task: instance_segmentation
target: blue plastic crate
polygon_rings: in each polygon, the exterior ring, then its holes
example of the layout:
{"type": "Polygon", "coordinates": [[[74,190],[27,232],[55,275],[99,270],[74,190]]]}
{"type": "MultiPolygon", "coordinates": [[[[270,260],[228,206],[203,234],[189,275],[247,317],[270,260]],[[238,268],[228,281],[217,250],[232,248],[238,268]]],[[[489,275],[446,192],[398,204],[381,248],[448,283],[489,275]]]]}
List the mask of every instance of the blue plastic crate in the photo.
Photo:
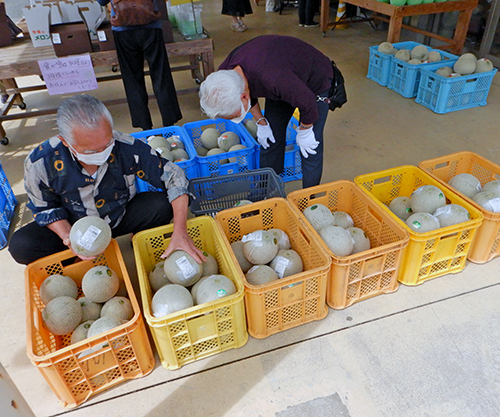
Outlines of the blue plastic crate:
{"type": "Polygon", "coordinates": [[[7,238],[9,229],[16,205],[17,205],[17,201],[14,194],[0,163],[0,249],[3,249],[7,244],[7,238]]]}
{"type": "MultiPolygon", "coordinates": [[[[394,57],[391,62],[389,82],[387,86],[390,89],[398,93],[405,98],[412,98],[417,96],[419,83],[421,76],[421,70],[437,63],[428,63],[416,65],[410,64],[394,57]]],[[[427,51],[435,50],[440,53],[442,60],[438,62],[442,64],[447,62],[449,63],[457,61],[459,57],[448,52],[439,50],[423,45],[429,50],[427,51]]],[[[411,48],[402,48],[406,50],[411,48]]]]}
{"type": "MultiPolygon", "coordinates": [[[[393,55],[385,54],[378,51],[379,45],[369,47],[370,56],[369,59],[369,64],[367,77],[382,86],[387,86],[389,83],[391,72],[391,64],[393,59],[393,55]]],[[[412,49],[420,43],[410,41],[395,43],[392,45],[397,49],[412,49]]]]}
{"type": "Polygon", "coordinates": [[[421,77],[416,102],[426,107],[439,114],[486,105],[486,101],[492,82],[494,76],[497,71],[496,67],[490,72],[466,75],[458,77],[445,77],[435,74],[435,70],[443,66],[453,67],[454,62],[437,62],[439,63],[429,64],[427,68],[421,70],[421,77]]]}
{"type": "MultiPolygon", "coordinates": [[[[196,159],[196,152],[184,128],[179,126],[171,126],[169,127],[159,128],[146,131],[132,133],[131,136],[140,140],[146,143],[149,136],[161,136],[168,138],[175,135],[179,136],[179,139],[184,143],[187,154],[188,152],[189,159],[185,161],[176,162],[177,165],[183,169],[187,179],[190,179],[198,177],[198,173],[196,159]]],[[[160,191],[160,189],[155,188],[150,184],[136,177],[136,187],[138,192],[155,191],[160,191]]]]}
{"type": "Polygon", "coordinates": [[[196,160],[198,167],[199,177],[213,177],[247,171],[258,168],[256,154],[256,143],[246,128],[229,120],[219,118],[214,120],[209,119],[187,123],[183,126],[196,152],[196,148],[203,146],[200,138],[203,130],[210,127],[218,130],[221,134],[227,131],[235,132],[240,138],[241,143],[247,148],[204,157],[197,155],[196,160]],[[235,162],[230,162],[221,164],[221,161],[229,158],[236,158],[235,162]]]}

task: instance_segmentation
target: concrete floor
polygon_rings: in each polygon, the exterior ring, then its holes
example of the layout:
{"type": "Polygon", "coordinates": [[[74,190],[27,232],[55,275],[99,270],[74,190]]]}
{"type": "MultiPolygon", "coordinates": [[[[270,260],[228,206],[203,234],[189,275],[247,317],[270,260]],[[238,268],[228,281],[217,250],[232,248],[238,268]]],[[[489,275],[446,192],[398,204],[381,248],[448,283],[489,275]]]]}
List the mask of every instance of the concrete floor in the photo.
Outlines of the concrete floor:
{"type": "MultiPolygon", "coordinates": [[[[468,263],[462,273],[445,275],[416,287],[401,286],[396,293],[372,298],[342,310],[330,309],[327,318],[259,340],[250,337],[246,345],[187,365],[176,371],[167,371],[157,359],[155,370],[146,377],[124,383],[93,397],[74,411],[63,409],[42,376],[26,355],[24,267],[16,265],[5,248],[0,253],[3,277],[0,283],[2,298],[0,305],[1,329],[0,360],[36,416],[149,416],[276,416],[409,417],[430,416],[491,417],[500,415],[500,283],[498,272],[500,258],[483,265],[468,263]]],[[[500,77],[495,78],[486,107],[439,115],[367,79],[368,47],[385,41],[386,31],[375,31],[367,24],[360,24],[322,36],[318,29],[299,28],[296,9],[286,8],[284,14],[266,13],[263,5],[254,8],[254,14],[244,20],[251,29],[243,33],[229,32],[229,18],[220,15],[220,3],[203,2],[203,23],[215,41],[215,65],[219,65],[233,47],[259,34],[278,33],[301,37],[335,59],[345,76],[349,97],[348,105],[329,116],[325,132],[326,144],[324,183],[407,164],[417,165],[419,161],[463,150],[474,151],[496,162],[500,161],[500,147],[498,140],[500,105],[500,77]]],[[[21,204],[13,228],[29,220],[29,213],[24,212],[23,160],[34,146],[54,134],[56,127],[52,115],[3,124],[12,143],[0,149],[1,163],[21,204]]],[[[185,123],[203,119],[196,94],[179,97],[185,123]]],[[[29,109],[56,106],[62,98],[35,91],[24,96],[29,109]]],[[[131,132],[127,106],[110,106],[118,130],[131,132]]],[[[123,97],[121,82],[112,82],[91,93],[101,98],[123,97]]],[[[128,240],[119,239],[132,281],[137,281],[134,259],[128,240]]],[[[177,73],[174,78],[178,87],[193,84],[187,76],[177,73]]],[[[287,183],[287,191],[300,189],[300,182],[287,183]]],[[[155,126],[160,126],[156,105],[152,103],[155,126]]],[[[410,40],[409,33],[403,33],[403,40],[410,40]]],[[[19,79],[20,85],[34,80],[19,79]]]]}

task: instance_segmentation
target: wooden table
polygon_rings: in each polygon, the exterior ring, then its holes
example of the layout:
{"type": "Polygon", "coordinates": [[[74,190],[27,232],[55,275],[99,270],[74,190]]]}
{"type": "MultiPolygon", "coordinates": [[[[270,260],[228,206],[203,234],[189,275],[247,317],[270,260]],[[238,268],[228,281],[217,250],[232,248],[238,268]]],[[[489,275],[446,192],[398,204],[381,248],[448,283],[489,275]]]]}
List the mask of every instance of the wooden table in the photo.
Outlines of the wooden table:
{"type": "MultiPolygon", "coordinates": [[[[37,61],[57,58],[52,46],[34,48],[28,33],[23,40],[16,40],[14,45],[0,48],[0,78],[4,83],[10,95],[8,101],[0,111],[0,144],[7,145],[9,141],[1,123],[10,120],[21,119],[57,113],[57,109],[50,109],[22,112],[15,114],[8,114],[12,106],[16,105],[23,109],[27,108],[21,93],[32,91],[46,90],[45,84],[35,85],[24,87],[18,87],[15,78],[42,74],[37,61]]],[[[176,57],[183,57],[189,59],[189,64],[170,67],[172,72],[189,70],[197,84],[201,83],[207,75],[214,71],[213,56],[213,41],[209,36],[205,38],[186,41],[178,32],[174,32],[174,42],[165,44],[169,58],[176,57]]],[[[116,50],[110,51],[94,52],[90,53],[92,61],[94,67],[118,68],[118,62],[116,50]]],[[[98,82],[121,79],[121,74],[96,77],[98,82]]],[[[121,104],[127,102],[126,98],[104,101],[106,105],[121,104]]],[[[197,86],[189,89],[178,90],[176,94],[186,94],[199,91],[197,86]]],[[[154,94],[149,96],[154,99],[154,94]]]]}
{"type": "MultiPolygon", "coordinates": [[[[370,18],[389,22],[387,41],[393,43],[399,41],[402,28],[442,41],[445,44],[437,47],[441,49],[448,49],[455,54],[460,54],[463,48],[472,12],[478,4],[478,0],[463,0],[455,1],[451,0],[444,2],[406,6],[396,6],[374,0],[344,0],[345,3],[351,4],[375,12],[370,18]],[[446,12],[458,11],[459,13],[454,35],[452,39],[444,37],[434,33],[426,31],[410,26],[402,24],[403,18],[408,16],[434,14],[446,12]],[[380,15],[390,16],[388,18],[380,15]]],[[[329,26],[335,26],[335,23],[331,23],[329,18],[330,8],[330,0],[321,0],[320,27],[324,37],[329,26]]]]}

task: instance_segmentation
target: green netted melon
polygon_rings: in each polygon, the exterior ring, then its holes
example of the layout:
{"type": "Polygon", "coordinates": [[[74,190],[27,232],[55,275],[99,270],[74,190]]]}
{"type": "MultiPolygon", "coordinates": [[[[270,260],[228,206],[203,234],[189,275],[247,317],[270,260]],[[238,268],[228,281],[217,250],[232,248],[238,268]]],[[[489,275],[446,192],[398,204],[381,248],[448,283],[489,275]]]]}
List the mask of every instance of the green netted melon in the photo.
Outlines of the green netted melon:
{"type": "Polygon", "coordinates": [[[410,51],[406,49],[400,49],[402,50],[398,50],[394,56],[394,58],[407,62],[411,59],[410,56],[410,51]]]}
{"type": "Polygon", "coordinates": [[[208,150],[218,147],[218,142],[217,140],[220,135],[220,132],[214,128],[205,128],[200,137],[200,139],[204,147],[208,150]]]}
{"type": "Polygon", "coordinates": [[[56,274],[48,277],[43,281],[41,285],[39,290],[40,294],[40,298],[45,305],[53,299],[62,296],[68,296],[76,299],[78,295],[78,288],[75,282],[70,277],[62,275],[56,274]]]}
{"type": "Polygon", "coordinates": [[[159,318],[191,307],[194,305],[192,296],[188,289],[181,285],[175,284],[167,285],[159,289],[154,295],[152,299],[151,306],[153,316],[159,318]]]}
{"type": "Polygon", "coordinates": [[[207,303],[218,300],[225,297],[230,296],[236,293],[236,287],[234,283],[227,277],[223,275],[211,275],[205,280],[201,283],[196,292],[196,299],[193,301],[197,304],[202,304],[207,303]]]}
{"type": "Polygon", "coordinates": [[[246,273],[253,265],[252,263],[248,261],[244,255],[243,250],[243,245],[244,245],[242,241],[236,241],[232,243],[231,242],[231,247],[237,260],[239,265],[244,273],[246,273]]]}
{"type": "Polygon", "coordinates": [[[335,256],[346,256],[350,255],[352,251],[354,246],[354,242],[349,232],[341,227],[339,226],[330,225],[320,230],[319,233],[324,242],[335,256]]]}
{"type": "Polygon", "coordinates": [[[440,62],[442,59],[441,54],[439,51],[435,50],[430,50],[427,59],[431,62],[440,62]]]}
{"type": "Polygon", "coordinates": [[[238,135],[234,132],[230,131],[225,132],[219,136],[218,141],[218,147],[221,149],[225,152],[229,151],[230,148],[236,145],[240,144],[240,139],[238,135]]]}
{"type": "Polygon", "coordinates": [[[422,64],[422,61],[421,60],[416,58],[413,58],[408,61],[408,64],[414,65],[418,65],[422,64]]]}
{"type": "Polygon", "coordinates": [[[291,249],[281,249],[274,258],[269,265],[276,273],[280,279],[282,278],[293,275],[303,272],[303,262],[301,257],[295,250],[291,249]]]}
{"type": "Polygon", "coordinates": [[[456,175],[449,180],[448,184],[456,190],[470,198],[471,198],[476,194],[481,191],[481,185],[480,181],[476,177],[471,174],[467,173],[462,173],[456,175]]]}
{"type": "Polygon", "coordinates": [[[427,185],[417,188],[412,194],[410,200],[410,206],[413,212],[413,213],[417,213],[424,212],[433,214],[436,209],[445,205],[446,203],[446,199],[444,193],[437,187],[433,185],[427,185]]]}
{"type": "Polygon", "coordinates": [[[334,217],[334,223],[333,224],[341,227],[345,229],[346,229],[353,226],[354,224],[352,217],[347,213],[342,211],[336,211],[332,213],[334,217]]]}
{"type": "Polygon", "coordinates": [[[174,157],[169,148],[163,147],[157,147],[155,149],[158,154],[160,154],[161,157],[166,159],[170,161],[174,161],[174,157]]]}
{"type": "Polygon", "coordinates": [[[80,297],[78,300],[82,308],[82,323],[91,320],[95,320],[99,318],[101,314],[102,304],[93,302],[86,297],[80,297]]]}
{"type": "Polygon", "coordinates": [[[425,233],[430,231],[435,230],[440,228],[440,224],[438,219],[433,215],[429,213],[423,212],[418,212],[411,215],[406,221],[406,225],[412,230],[418,233],[425,233]]]}
{"type": "Polygon", "coordinates": [[[77,326],[73,332],[70,340],[71,344],[74,344],[79,342],[87,338],[88,336],[88,331],[95,320],[87,320],[77,326]]]}
{"type": "Polygon", "coordinates": [[[173,149],[171,152],[174,161],[181,159],[186,160],[190,159],[189,158],[189,156],[187,152],[183,149],[177,148],[178,149],[173,149]]]}
{"type": "Polygon", "coordinates": [[[475,73],[482,73],[492,71],[494,67],[492,62],[488,59],[486,58],[482,58],[476,61],[476,68],[474,72],[475,73]]]}
{"type": "Polygon", "coordinates": [[[386,42],[382,42],[378,47],[378,51],[382,53],[393,55],[397,52],[397,49],[391,44],[393,43],[386,42]]]}
{"type": "MultiPolygon", "coordinates": [[[[125,323],[124,321],[115,317],[111,316],[105,316],[107,317],[102,317],[93,322],[90,327],[87,334],[87,338],[89,338],[100,335],[106,333],[119,326],[125,323]]],[[[107,341],[106,342],[100,343],[92,347],[92,351],[97,351],[110,345],[107,341]]]]}
{"type": "Polygon", "coordinates": [[[470,220],[470,213],[463,207],[459,205],[454,204],[450,204],[439,208],[434,212],[434,215],[438,220],[441,228],[465,222],[470,220]]]}
{"type": "Polygon", "coordinates": [[[180,140],[176,140],[178,141],[169,142],[170,146],[170,150],[172,151],[177,149],[181,149],[185,150],[185,146],[183,142],[180,140]]]}
{"type": "Polygon", "coordinates": [[[266,284],[272,281],[279,279],[277,274],[274,269],[266,265],[256,265],[249,269],[245,276],[248,283],[252,285],[261,285],[266,284]]]}
{"type": "Polygon", "coordinates": [[[429,52],[428,48],[426,46],[422,45],[416,45],[411,51],[410,55],[411,59],[417,59],[421,61],[426,60],[428,56],[429,52]]]}
{"type": "Polygon", "coordinates": [[[279,249],[290,249],[291,247],[289,236],[283,230],[275,228],[271,229],[267,231],[270,233],[277,239],[278,243],[279,249]]]}
{"type": "Polygon", "coordinates": [[[303,210],[304,215],[314,229],[318,232],[323,228],[335,224],[335,220],[334,216],[328,207],[324,205],[320,204],[315,204],[310,206],[303,210]]]}
{"type": "Polygon", "coordinates": [[[187,287],[195,284],[202,276],[202,266],[195,261],[193,257],[183,250],[176,250],[169,255],[165,261],[164,266],[164,270],[167,277],[170,282],[187,287]]]}
{"type": "MultiPolygon", "coordinates": [[[[231,152],[239,150],[247,149],[247,147],[245,145],[241,144],[236,144],[229,149],[229,152],[231,152]]],[[[230,163],[234,163],[237,162],[238,158],[237,156],[233,156],[235,157],[230,157],[229,160],[230,163]]]]}
{"type": "Polygon", "coordinates": [[[249,119],[245,119],[243,122],[243,123],[245,127],[250,133],[255,140],[257,137],[257,125],[254,120],[249,119]]]}
{"type": "MultiPolygon", "coordinates": [[[[211,156],[218,155],[224,153],[225,153],[222,149],[215,147],[217,148],[213,148],[208,151],[206,156],[211,156]]],[[[225,164],[229,162],[229,159],[225,158],[222,158],[218,160],[219,162],[219,164],[225,164]]]]}
{"type": "Polygon", "coordinates": [[[159,147],[163,147],[169,149],[169,144],[166,138],[162,136],[158,135],[159,136],[151,136],[147,138],[147,142],[151,147],[155,149],[159,147]]]}
{"type": "Polygon", "coordinates": [[[354,254],[368,250],[372,247],[369,239],[365,232],[360,228],[354,227],[350,227],[346,229],[350,234],[354,242],[353,247],[351,254],[354,254]]]}
{"type": "Polygon", "coordinates": [[[196,299],[198,289],[202,282],[211,276],[209,275],[205,276],[203,276],[198,280],[196,284],[195,284],[191,287],[190,291],[193,301],[194,304],[196,299]]]}
{"type": "Polygon", "coordinates": [[[276,255],[279,249],[277,239],[269,232],[263,230],[259,230],[243,236],[242,240],[243,242],[243,251],[244,255],[248,261],[255,265],[266,264],[270,262],[276,255]]]}
{"type": "Polygon", "coordinates": [[[482,191],[486,192],[490,192],[495,193],[500,195],[500,180],[492,180],[486,183],[485,183],[481,190],[482,191]]]}
{"type": "Polygon", "coordinates": [[[202,146],[200,146],[196,148],[196,153],[197,151],[198,156],[202,156],[202,157],[207,155],[208,151],[208,149],[202,146]]]}
{"type": "Polygon", "coordinates": [[[459,59],[455,62],[453,67],[453,71],[462,75],[468,75],[473,73],[476,69],[476,64],[477,60],[475,56],[470,53],[466,53],[459,57],[459,59]]]}
{"type": "Polygon", "coordinates": [[[156,264],[152,270],[149,275],[149,280],[153,293],[157,291],[165,285],[171,284],[170,280],[167,277],[165,273],[164,266],[165,261],[161,261],[156,264]]]}
{"type": "Polygon", "coordinates": [[[48,303],[42,311],[42,318],[46,328],[55,335],[64,335],[71,332],[80,324],[82,316],[82,309],[79,302],[74,297],[62,296],[53,299],[48,303]]]}
{"type": "Polygon", "coordinates": [[[443,67],[441,67],[435,71],[436,74],[444,77],[448,77],[453,73],[453,69],[451,67],[445,66],[443,67]]]}
{"type": "Polygon", "coordinates": [[[410,198],[405,196],[400,196],[393,199],[389,205],[389,208],[396,216],[404,221],[412,214],[412,210],[410,206],[410,198]]]}
{"type": "Polygon", "coordinates": [[[111,240],[112,234],[110,226],[102,219],[96,216],[86,216],[78,220],[72,225],[69,236],[72,249],[76,254],[88,257],[96,256],[102,253],[108,246],[111,240]]]}
{"type": "Polygon", "coordinates": [[[203,255],[208,259],[202,263],[202,276],[205,276],[218,274],[219,270],[219,268],[216,259],[209,253],[205,251],[204,250],[203,255]]]}
{"type": "Polygon", "coordinates": [[[101,303],[105,302],[117,294],[120,284],[117,274],[113,270],[106,266],[95,266],[86,272],[82,280],[82,290],[86,298],[96,303],[101,303]]]}
{"type": "Polygon", "coordinates": [[[134,315],[134,311],[131,303],[129,299],[125,297],[119,297],[115,296],[107,301],[102,307],[101,313],[101,317],[110,316],[123,320],[127,321],[131,320],[134,315]]]}
{"type": "Polygon", "coordinates": [[[482,191],[473,196],[472,200],[487,210],[493,212],[500,212],[500,197],[497,193],[489,192],[484,192],[482,191]]]}

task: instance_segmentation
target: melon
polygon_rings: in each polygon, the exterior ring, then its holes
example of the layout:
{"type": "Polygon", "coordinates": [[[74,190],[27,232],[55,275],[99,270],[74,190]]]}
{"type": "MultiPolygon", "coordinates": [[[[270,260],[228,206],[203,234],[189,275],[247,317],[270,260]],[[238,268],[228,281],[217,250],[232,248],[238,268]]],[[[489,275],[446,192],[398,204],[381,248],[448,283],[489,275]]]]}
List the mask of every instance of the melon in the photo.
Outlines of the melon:
{"type": "Polygon", "coordinates": [[[402,50],[398,50],[394,56],[397,59],[407,62],[411,59],[410,56],[410,51],[406,49],[400,49],[402,50]]]}
{"type": "Polygon", "coordinates": [[[185,150],[185,146],[183,142],[179,140],[176,141],[170,142],[169,141],[170,146],[170,150],[172,151],[177,149],[181,149],[185,150]]]}
{"type": "Polygon", "coordinates": [[[88,331],[95,320],[87,320],[77,326],[73,332],[71,336],[70,343],[73,344],[77,343],[87,338],[88,336],[88,331]]]}
{"type": "Polygon", "coordinates": [[[354,224],[352,217],[347,213],[342,211],[336,211],[332,213],[334,217],[334,223],[333,224],[341,227],[345,229],[346,229],[353,226],[354,224]]]}
{"type": "Polygon", "coordinates": [[[205,276],[218,274],[219,269],[218,266],[216,259],[209,253],[204,251],[203,255],[208,259],[202,263],[202,276],[205,276]]]}
{"type": "Polygon", "coordinates": [[[427,59],[431,62],[440,62],[442,59],[440,52],[436,50],[430,50],[427,59]]]}
{"type": "Polygon", "coordinates": [[[399,218],[404,221],[412,214],[412,210],[410,206],[410,198],[405,196],[400,196],[393,199],[389,205],[389,209],[399,218]]]}
{"type": "Polygon", "coordinates": [[[101,313],[101,317],[110,316],[123,320],[128,321],[132,319],[134,315],[134,311],[131,303],[129,299],[125,297],[119,297],[115,296],[107,301],[102,307],[101,313]]]}
{"type": "Polygon", "coordinates": [[[266,265],[255,265],[246,273],[245,277],[248,283],[252,285],[263,285],[275,280],[278,280],[279,278],[275,270],[270,267],[266,265]]]}
{"type": "Polygon", "coordinates": [[[235,203],[233,207],[237,207],[246,205],[251,204],[252,204],[252,201],[244,199],[242,199],[235,203]]]}
{"type": "Polygon", "coordinates": [[[258,138],[257,137],[257,125],[254,120],[249,119],[245,119],[243,122],[245,128],[247,129],[254,139],[258,138]]]}
{"type": "Polygon", "coordinates": [[[155,265],[153,269],[149,274],[149,280],[153,293],[157,291],[165,285],[171,284],[170,280],[167,277],[165,273],[164,266],[165,261],[160,261],[155,265]]]}
{"type": "Polygon", "coordinates": [[[438,220],[441,228],[465,222],[470,220],[470,213],[463,207],[459,205],[454,204],[450,204],[439,208],[434,212],[434,215],[438,220]]]}
{"type": "Polygon", "coordinates": [[[230,296],[236,293],[236,288],[233,282],[227,277],[223,275],[211,275],[205,280],[201,283],[196,292],[196,299],[194,300],[196,304],[202,304],[207,303],[218,300],[225,297],[230,296]]]}
{"type": "Polygon", "coordinates": [[[68,296],[76,299],[78,295],[78,288],[75,282],[70,277],[62,275],[56,274],[48,277],[43,281],[41,285],[39,290],[40,294],[40,298],[45,305],[53,299],[62,296],[68,296]]]}
{"type": "Polygon", "coordinates": [[[459,192],[470,198],[476,194],[481,191],[481,184],[479,180],[474,176],[468,173],[462,173],[454,176],[448,181],[449,185],[459,192]]]}
{"type": "Polygon", "coordinates": [[[177,148],[179,149],[173,149],[171,152],[172,156],[174,161],[179,159],[188,160],[189,158],[189,156],[187,152],[183,149],[177,148]]]}
{"type": "Polygon", "coordinates": [[[202,157],[207,155],[208,149],[202,146],[196,148],[196,153],[197,151],[198,156],[202,156],[202,157]]]}
{"type": "Polygon", "coordinates": [[[149,136],[147,139],[147,143],[154,149],[161,147],[169,149],[170,148],[169,143],[165,137],[159,135],[157,136],[149,136]]]}
{"type": "Polygon", "coordinates": [[[120,284],[118,276],[113,270],[106,266],[95,266],[86,272],[82,280],[82,290],[86,298],[96,303],[101,303],[105,302],[111,298],[117,293],[120,284]]]}
{"type": "Polygon", "coordinates": [[[202,266],[195,261],[193,257],[183,250],[176,250],[169,255],[164,264],[164,270],[167,277],[170,282],[187,287],[195,284],[202,276],[202,266]]]}
{"type": "Polygon", "coordinates": [[[418,65],[422,64],[422,61],[421,60],[416,58],[413,58],[408,61],[408,64],[414,65],[418,65]]]}
{"type": "Polygon", "coordinates": [[[103,252],[109,245],[112,235],[110,226],[102,219],[96,216],[86,216],[78,220],[72,225],[69,236],[72,250],[78,255],[89,257],[97,256],[103,252]]]}
{"type": "Polygon", "coordinates": [[[81,321],[84,322],[91,320],[95,320],[99,318],[101,314],[102,304],[93,302],[88,299],[89,298],[84,297],[80,297],[78,300],[82,308],[82,317],[81,321]]]}
{"type": "Polygon", "coordinates": [[[240,267],[245,274],[253,265],[252,263],[248,261],[244,255],[243,250],[243,245],[244,245],[242,241],[236,241],[232,243],[231,242],[231,247],[240,267]]]}
{"type": "Polygon", "coordinates": [[[270,233],[263,230],[259,230],[246,235],[242,237],[243,245],[243,251],[244,255],[248,261],[255,265],[269,263],[276,255],[279,249],[277,239],[270,233]]]}
{"type": "MultiPolygon", "coordinates": [[[[220,154],[225,153],[222,149],[218,148],[213,148],[208,151],[206,156],[208,157],[209,156],[219,155],[220,154]]],[[[229,159],[225,158],[222,158],[218,160],[219,164],[225,164],[229,162],[229,159]]]]}
{"type": "Polygon", "coordinates": [[[335,224],[335,220],[334,216],[328,207],[321,204],[315,204],[310,206],[303,210],[304,215],[314,229],[318,232],[322,229],[328,226],[335,224]]]}
{"type": "Polygon", "coordinates": [[[428,56],[429,52],[428,48],[426,46],[422,45],[417,45],[412,49],[410,55],[412,60],[413,59],[417,59],[421,61],[426,60],[428,56]]]}
{"type": "Polygon", "coordinates": [[[225,152],[229,151],[230,148],[236,145],[240,144],[240,139],[238,135],[234,132],[230,131],[227,131],[218,137],[218,147],[224,151],[225,152]]]}
{"type": "Polygon", "coordinates": [[[161,157],[166,159],[170,161],[174,161],[174,157],[170,150],[171,149],[169,149],[165,147],[158,147],[154,149],[161,157]]]}
{"type": "Polygon", "coordinates": [[[71,332],[80,324],[82,316],[82,309],[79,302],[74,297],[62,296],[53,299],[48,303],[42,311],[42,318],[47,329],[55,335],[64,335],[71,332]]]}
{"type": "Polygon", "coordinates": [[[475,56],[470,53],[466,53],[459,57],[457,61],[453,64],[453,71],[462,75],[468,75],[473,73],[476,69],[476,64],[477,60],[475,56]]]}
{"type": "MultiPolygon", "coordinates": [[[[98,319],[92,323],[89,329],[87,334],[87,338],[89,338],[106,333],[115,328],[123,324],[123,320],[117,318],[112,316],[106,316],[98,319]]],[[[92,351],[97,351],[101,349],[109,346],[108,340],[92,347],[92,351]]]]}
{"type": "Polygon", "coordinates": [[[196,284],[195,284],[191,287],[190,291],[193,301],[194,304],[196,299],[198,289],[202,282],[211,276],[209,275],[205,276],[203,276],[198,280],[196,284]]]}
{"type": "Polygon", "coordinates": [[[453,73],[453,69],[451,67],[445,66],[443,67],[441,67],[435,71],[436,74],[444,77],[448,77],[453,73]]]}
{"type": "Polygon", "coordinates": [[[446,199],[444,193],[437,187],[433,185],[427,185],[417,188],[412,194],[410,200],[410,206],[413,212],[414,213],[425,212],[429,213],[433,213],[436,209],[445,205],[446,203],[446,199]]]}
{"type": "MultiPolygon", "coordinates": [[[[229,152],[231,152],[239,150],[247,149],[247,147],[245,145],[241,144],[236,144],[229,149],[229,152]]],[[[238,156],[233,156],[235,157],[230,157],[229,160],[230,163],[233,163],[237,162],[238,158],[238,156]]],[[[240,157],[241,159],[241,156],[240,157]]],[[[244,157],[245,159],[245,156],[244,157]]]]}
{"type": "Polygon", "coordinates": [[[151,306],[153,316],[158,318],[192,307],[194,304],[191,294],[188,289],[181,285],[175,284],[168,285],[161,288],[155,293],[152,299],[151,306]]]}
{"type": "Polygon", "coordinates": [[[350,234],[354,242],[353,247],[351,254],[354,254],[368,250],[372,247],[369,239],[366,234],[361,228],[354,227],[350,227],[346,229],[350,234]]]}
{"type": "Polygon", "coordinates": [[[489,192],[480,192],[472,197],[471,199],[484,208],[489,211],[495,212],[500,212],[500,197],[497,193],[489,192]]]}
{"type": "Polygon", "coordinates": [[[418,233],[425,233],[440,228],[440,224],[438,219],[433,215],[429,213],[423,212],[418,212],[411,215],[406,221],[406,225],[412,230],[418,233]]]}
{"type": "Polygon", "coordinates": [[[493,70],[493,64],[490,60],[485,58],[482,58],[476,61],[476,68],[474,72],[475,73],[481,73],[488,72],[493,70]]]}
{"type": "Polygon", "coordinates": [[[282,278],[293,275],[303,272],[303,264],[302,260],[300,256],[295,250],[291,249],[280,249],[274,259],[271,262],[269,266],[275,271],[279,278],[282,278]]]}
{"type": "Polygon", "coordinates": [[[500,195],[500,180],[493,180],[488,182],[482,187],[481,191],[495,193],[500,195]]]}
{"type": "Polygon", "coordinates": [[[275,228],[271,229],[267,231],[272,234],[277,240],[279,249],[290,249],[291,247],[289,236],[283,230],[275,228]]]}
{"type": "Polygon", "coordinates": [[[200,139],[204,147],[208,150],[218,147],[218,142],[217,140],[220,135],[220,132],[214,128],[205,128],[200,137],[200,139]]]}
{"type": "Polygon", "coordinates": [[[378,51],[387,54],[394,55],[397,51],[397,49],[389,42],[382,42],[378,47],[378,51]]]}
{"type": "Polygon", "coordinates": [[[319,233],[324,242],[335,256],[346,256],[350,255],[352,251],[354,246],[354,242],[349,232],[341,227],[339,226],[330,225],[320,230],[319,233]]]}

